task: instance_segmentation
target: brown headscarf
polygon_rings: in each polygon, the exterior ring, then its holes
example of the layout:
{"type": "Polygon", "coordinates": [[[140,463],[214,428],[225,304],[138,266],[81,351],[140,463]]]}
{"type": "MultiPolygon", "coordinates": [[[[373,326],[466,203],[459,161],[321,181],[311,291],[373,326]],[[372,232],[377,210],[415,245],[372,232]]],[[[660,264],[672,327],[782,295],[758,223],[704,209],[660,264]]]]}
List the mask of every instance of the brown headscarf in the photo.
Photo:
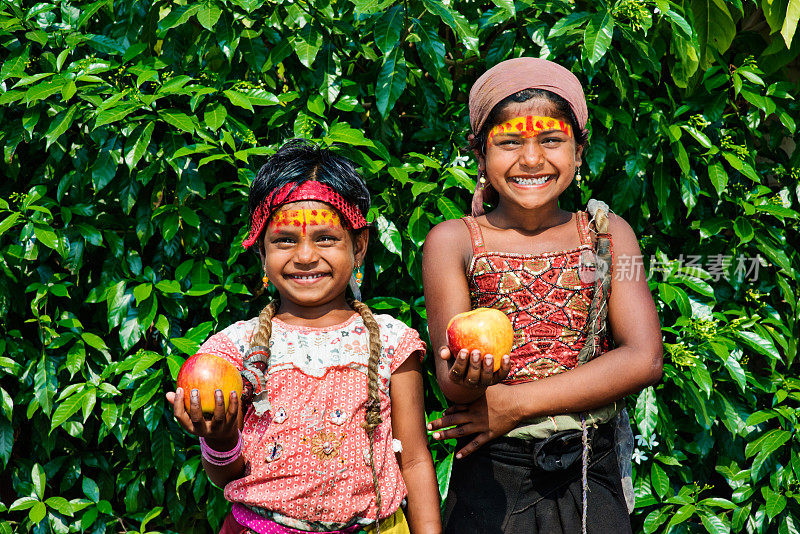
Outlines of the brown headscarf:
{"type": "MultiPolygon", "coordinates": [[[[470,124],[474,134],[478,134],[484,125],[492,109],[505,98],[523,89],[543,89],[559,95],[568,102],[578,122],[579,127],[585,136],[588,111],[582,86],[576,76],[564,67],[548,60],[538,58],[522,57],[504,61],[494,66],[479,77],[470,90],[469,99],[470,124]]],[[[482,187],[479,181],[473,196],[472,213],[474,217],[483,214],[483,200],[493,194],[491,186],[482,187]]]]}

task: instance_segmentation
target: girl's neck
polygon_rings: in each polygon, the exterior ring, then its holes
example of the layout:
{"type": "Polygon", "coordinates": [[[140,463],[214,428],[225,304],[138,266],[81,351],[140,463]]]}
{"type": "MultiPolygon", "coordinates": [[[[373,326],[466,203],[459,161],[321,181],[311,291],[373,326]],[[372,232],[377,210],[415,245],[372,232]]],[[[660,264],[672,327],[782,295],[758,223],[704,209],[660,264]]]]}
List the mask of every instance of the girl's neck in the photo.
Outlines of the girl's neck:
{"type": "Polygon", "coordinates": [[[505,202],[500,198],[497,208],[486,214],[487,221],[497,228],[506,229],[515,229],[527,235],[535,235],[543,232],[550,228],[566,223],[571,220],[572,214],[561,209],[556,202],[534,209],[528,209],[505,202]]]}
{"type": "Polygon", "coordinates": [[[323,328],[338,325],[348,320],[355,312],[347,303],[344,295],[327,303],[320,305],[308,307],[298,305],[286,299],[281,299],[280,307],[275,317],[285,323],[296,326],[308,326],[312,327],[323,328]]]}

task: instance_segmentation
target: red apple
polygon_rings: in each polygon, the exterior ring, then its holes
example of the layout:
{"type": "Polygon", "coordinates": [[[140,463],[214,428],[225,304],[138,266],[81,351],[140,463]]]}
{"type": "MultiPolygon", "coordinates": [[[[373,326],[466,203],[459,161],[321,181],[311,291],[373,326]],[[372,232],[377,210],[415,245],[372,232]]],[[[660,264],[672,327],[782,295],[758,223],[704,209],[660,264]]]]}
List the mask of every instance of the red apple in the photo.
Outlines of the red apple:
{"type": "Polygon", "coordinates": [[[498,370],[503,356],[510,353],[514,343],[514,333],[512,325],[506,314],[499,310],[491,308],[479,308],[455,315],[447,325],[447,339],[451,354],[456,355],[462,348],[471,351],[477,349],[484,355],[490,354],[494,357],[493,368],[494,372],[498,370]]]}
{"type": "Polygon", "coordinates": [[[229,397],[231,391],[236,391],[238,396],[242,396],[243,384],[239,370],[233,365],[221,357],[205,353],[198,353],[188,358],[180,368],[177,379],[177,387],[182,388],[184,392],[184,403],[188,412],[190,405],[190,393],[192,389],[198,389],[200,398],[201,408],[204,414],[212,414],[215,407],[215,389],[222,389],[226,411],[230,402],[229,397]]]}

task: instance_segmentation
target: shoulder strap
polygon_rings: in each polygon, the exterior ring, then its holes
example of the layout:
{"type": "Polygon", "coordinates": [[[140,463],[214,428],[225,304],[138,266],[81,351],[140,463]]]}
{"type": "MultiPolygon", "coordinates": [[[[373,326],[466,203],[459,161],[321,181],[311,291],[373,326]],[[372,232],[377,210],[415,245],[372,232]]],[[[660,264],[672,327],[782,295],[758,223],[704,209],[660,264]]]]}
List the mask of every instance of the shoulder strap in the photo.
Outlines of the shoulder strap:
{"type": "Polygon", "coordinates": [[[484,251],[485,245],[481,229],[473,216],[466,216],[462,218],[467,226],[470,233],[473,253],[473,257],[479,253],[484,251]]]}
{"type": "Polygon", "coordinates": [[[606,324],[608,299],[611,283],[611,240],[608,231],[608,207],[605,203],[592,199],[587,206],[587,210],[591,216],[596,232],[596,238],[595,253],[597,261],[597,277],[585,327],[587,336],[586,341],[578,356],[578,366],[590,360],[599,352],[601,339],[607,332],[606,324]]]}
{"type": "Polygon", "coordinates": [[[576,223],[581,245],[587,244],[591,246],[592,242],[589,227],[589,222],[587,214],[585,211],[578,211],[576,215],[576,223]]]}

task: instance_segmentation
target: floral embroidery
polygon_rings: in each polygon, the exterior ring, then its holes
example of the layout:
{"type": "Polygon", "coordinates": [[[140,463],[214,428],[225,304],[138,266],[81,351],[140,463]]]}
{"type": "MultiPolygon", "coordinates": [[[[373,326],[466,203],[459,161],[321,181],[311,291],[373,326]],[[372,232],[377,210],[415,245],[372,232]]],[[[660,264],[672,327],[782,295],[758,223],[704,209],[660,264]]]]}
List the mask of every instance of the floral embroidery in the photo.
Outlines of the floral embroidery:
{"type": "Polygon", "coordinates": [[[287,413],[283,407],[279,407],[276,411],[272,419],[272,422],[279,424],[283,423],[288,417],[287,413]]]}
{"type": "Polygon", "coordinates": [[[337,435],[336,433],[324,430],[320,430],[316,435],[309,439],[305,439],[302,441],[309,441],[311,445],[311,451],[319,460],[324,462],[336,458],[339,454],[339,449],[346,435],[344,434],[337,435]]]}
{"type": "Polygon", "coordinates": [[[353,330],[354,333],[359,335],[364,333],[367,330],[362,326],[356,326],[353,330]]]}
{"type": "Polygon", "coordinates": [[[266,451],[264,462],[267,463],[271,463],[279,458],[283,449],[283,446],[277,442],[277,437],[273,437],[273,441],[267,444],[265,448],[265,453],[266,451]]]}
{"type": "Polygon", "coordinates": [[[331,423],[339,426],[345,423],[348,417],[346,413],[342,410],[337,408],[332,410],[330,418],[331,423]]]}

